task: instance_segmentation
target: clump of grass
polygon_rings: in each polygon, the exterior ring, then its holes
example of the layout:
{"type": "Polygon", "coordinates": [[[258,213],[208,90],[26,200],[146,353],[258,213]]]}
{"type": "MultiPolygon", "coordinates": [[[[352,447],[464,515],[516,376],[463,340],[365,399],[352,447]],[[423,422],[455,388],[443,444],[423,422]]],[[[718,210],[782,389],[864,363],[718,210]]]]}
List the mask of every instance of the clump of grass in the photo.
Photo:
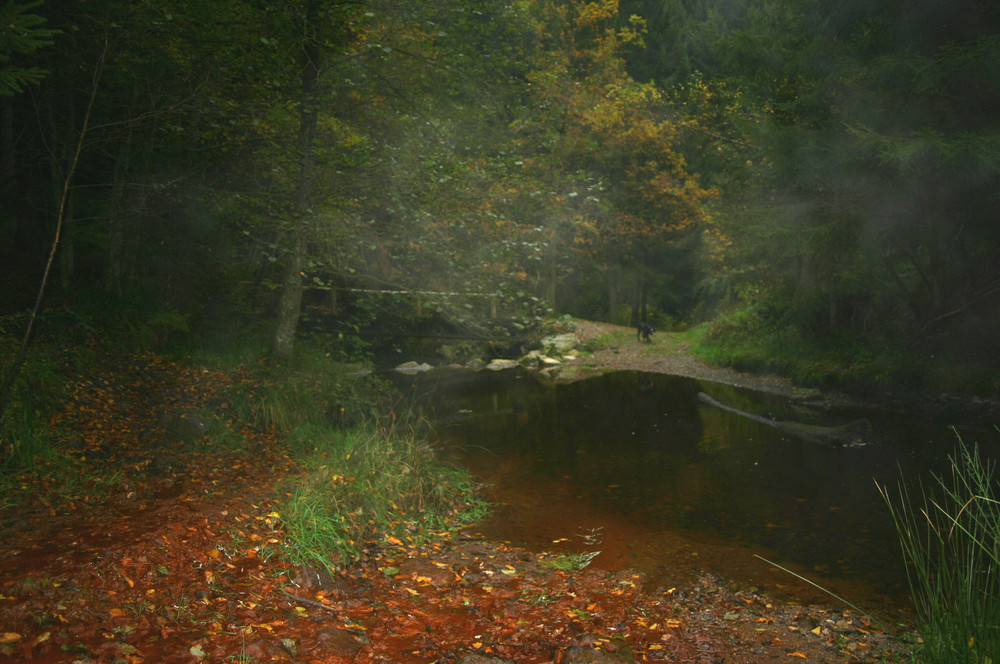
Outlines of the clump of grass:
{"type": "MultiPolygon", "coordinates": [[[[47,421],[64,395],[64,379],[60,372],[60,367],[55,358],[60,355],[60,350],[52,345],[40,345],[31,349],[12,383],[4,408],[0,413],[0,489],[6,493],[6,484],[16,479],[19,474],[33,471],[50,461],[57,452],[57,439],[47,421]]],[[[0,335],[0,379],[4,378],[11,367],[7,360],[15,357],[17,340],[12,337],[0,335]]],[[[0,318],[0,333],[4,328],[5,320],[0,318]]]]}
{"type": "Polygon", "coordinates": [[[320,348],[303,342],[296,350],[295,360],[287,365],[266,369],[257,374],[258,384],[253,394],[241,394],[237,400],[243,410],[240,415],[259,424],[287,432],[305,424],[332,425],[343,426],[367,421],[384,406],[387,390],[386,385],[372,375],[364,375],[361,367],[346,365],[330,357],[320,348]]]}
{"type": "Polygon", "coordinates": [[[568,573],[573,573],[578,572],[587,567],[595,557],[602,553],[599,551],[560,554],[550,558],[543,558],[539,561],[541,566],[568,573]]]}
{"type": "Polygon", "coordinates": [[[281,511],[287,531],[288,555],[296,563],[330,567],[358,559],[367,546],[379,542],[417,543],[431,536],[446,534],[457,527],[480,518],[485,512],[485,504],[476,497],[474,483],[468,474],[445,463],[429,443],[417,436],[415,428],[392,421],[390,426],[372,424],[348,430],[309,431],[314,434],[315,452],[306,460],[307,472],[294,480],[281,511]]]}
{"type": "Polygon", "coordinates": [[[919,501],[914,505],[908,490],[901,485],[895,500],[884,487],[878,486],[897,526],[916,612],[917,626],[925,641],[919,659],[927,664],[1000,662],[1000,504],[996,495],[995,464],[981,457],[977,447],[970,448],[960,442],[958,453],[950,458],[950,473],[934,477],[931,487],[920,486],[919,501]]]}

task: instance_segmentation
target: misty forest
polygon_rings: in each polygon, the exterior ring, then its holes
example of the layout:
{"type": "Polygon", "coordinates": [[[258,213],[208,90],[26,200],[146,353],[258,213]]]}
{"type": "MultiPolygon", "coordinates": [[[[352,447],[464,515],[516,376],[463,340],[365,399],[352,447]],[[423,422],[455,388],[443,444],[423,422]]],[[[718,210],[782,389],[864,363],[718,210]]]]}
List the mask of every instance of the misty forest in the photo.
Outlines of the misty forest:
{"type": "Polygon", "coordinates": [[[478,336],[508,335],[559,314],[630,324],[649,318],[659,329],[706,324],[706,343],[726,362],[794,369],[815,381],[835,372],[870,384],[994,393],[1000,341],[1000,235],[996,228],[1000,78],[1000,12],[988,2],[827,2],[819,0],[716,1],[282,2],[6,4],[2,44],[2,266],[4,332],[18,335],[47,275],[36,331],[80,340],[90,332],[151,347],[267,329],[276,357],[288,357],[298,337],[319,336],[348,355],[367,353],[389,333],[427,325],[478,336]]]}
{"type": "MultiPolygon", "coordinates": [[[[542,662],[570,642],[535,640],[518,626],[567,614],[570,597],[521,575],[518,553],[507,554],[522,596],[547,599],[516,607],[535,616],[438,632],[365,612],[382,587],[461,566],[460,555],[406,575],[413,548],[483,518],[488,511],[472,475],[440,460],[434,438],[383,377],[407,360],[437,366],[520,357],[541,339],[593,323],[628,330],[580,349],[629,349],[640,373],[653,353],[688,356],[702,366],[781,378],[798,389],[907,404],[940,403],[938,425],[970,404],[994,416],[1000,385],[1000,5],[989,0],[158,0],[9,0],[0,9],[0,612],[0,657],[87,651],[93,661],[170,661],[169,653],[212,658],[242,648],[239,661],[459,661],[463,652],[542,662]],[[95,641],[97,611],[115,623],[114,658],[95,641]],[[348,560],[359,564],[343,594],[308,575],[343,575],[348,560]],[[70,572],[55,572],[52,547],[81,548],[70,572]],[[152,529],[156,520],[189,534],[176,542],[152,529]],[[390,639],[420,633],[419,657],[390,639]],[[175,594],[208,583],[197,603],[175,594]],[[51,588],[30,580],[76,574],[51,588]],[[75,525],[45,530],[57,514],[75,525]],[[302,616],[326,615],[322,630],[302,616]],[[367,609],[343,597],[368,596],[367,609]]],[[[968,549],[925,550],[905,504],[879,477],[881,519],[898,528],[907,563],[927,572],[909,578],[925,661],[988,662],[1000,655],[996,499],[977,502],[942,484],[959,516],[985,509],[968,549]],[[947,574],[945,560],[969,565],[947,574]]],[[[593,624],[590,604],[572,629],[602,641],[601,624],[631,624],[622,635],[635,659],[685,658],[707,639],[663,636],[667,618],[632,624],[628,597],[593,624]]],[[[661,385],[708,436],[733,437],[741,412],[767,424],[802,413],[765,414],[744,394],[661,385]]],[[[992,466],[971,449],[951,460],[976,497],[992,496],[992,466]]],[[[784,523],[770,514],[759,545],[807,568],[826,568],[772,541],[784,523]]],[[[437,581],[384,603],[452,601],[437,581]]],[[[535,409],[493,387],[492,410],[507,405],[522,428],[535,409]]],[[[690,491],[645,502],[694,500],[709,482],[690,472],[675,480],[690,491]]],[[[565,551],[554,567],[579,572],[597,552],[565,551]]],[[[846,650],[852,639],[821,626],[816,647],[846,650]]],[[[780,654],[816,658],[805,641],[780,654]]],[[[804,504],[792,488],[774,509],[804,504]]]]}

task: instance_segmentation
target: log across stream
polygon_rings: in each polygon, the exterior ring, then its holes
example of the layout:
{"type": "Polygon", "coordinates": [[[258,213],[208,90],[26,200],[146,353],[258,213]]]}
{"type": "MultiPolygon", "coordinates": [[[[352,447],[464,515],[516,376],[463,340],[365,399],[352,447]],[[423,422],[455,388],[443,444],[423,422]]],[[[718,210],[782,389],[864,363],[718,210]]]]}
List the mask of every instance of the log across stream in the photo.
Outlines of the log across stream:
{"type": "Polygon", "coordinates": [[[790,421],[780,421],[749,413],[721,403],[703,392],[699,392],[697,396],[699,400],[715,407],[772,427],[790,435],[805,440],[838,446],[856,447],[870,444],[872,440],[872,423],[866,418],[860,418],[839,426],[831,426],[813,425],[790,421]]]}

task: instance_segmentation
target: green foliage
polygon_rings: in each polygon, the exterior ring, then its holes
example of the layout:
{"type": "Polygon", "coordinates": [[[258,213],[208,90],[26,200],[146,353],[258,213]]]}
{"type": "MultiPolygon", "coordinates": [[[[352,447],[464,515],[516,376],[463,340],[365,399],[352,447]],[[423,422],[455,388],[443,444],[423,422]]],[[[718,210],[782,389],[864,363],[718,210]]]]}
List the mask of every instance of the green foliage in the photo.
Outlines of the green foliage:
{"type": "Polygon", "coordinates": [[[227,371],[235,371],[241,368],[255,367],[264,361],[270,348],[270,331],[261,321],[235,311],[228,310],[219,312],[211,319],[204,318],[190,339],[191,347],[186,350],[196,363],[211,368],[217,368],[227,371]]]}
{"type": "Polygon", "coordinates": [[[300,449],[307,436],[313,451],[306,461],[307,471],[288,485],[289,497],[280,510],[288,533],[288,554],[294,562],[331,567],[357,559],[365,548],[373,544],[414,544],[428,537],[442,536],[453,529],[483,516],[486,507],[474,494],[474,485],[469,475],[444,463],[435,449],[417,436],[415,430],[392,420],[387,427],[384,420],[356,429],[335,431],[322,428],[301,429],[296,436],[300,449]]]}
{"type": "Polygon", "coordinates": [[[706,362],[752,372],[770,372],[786,375],[802,385],[833,387],[864,392],[889,388],[918,390],[928,382],[930,367],[923,356],[902,346],[876,342],[865,343],[849,335],[818,338],[805,333],[801,326],[781,320],[783,310],[767,307],[764,300],[757,300],[735,309],[700,327],[693,337],[692,352],[706,362]]]}
{"type": "Polygon", "coordinates": [[[998,171],[996,115],[986,110],[995,96],[1000,48],[996,35],[1000,14],[995,6],[972,12],[965,3],[934,3],[914,12],[899,3],[868,3],[848,7],[809,0],[770,0],[750,5],[732,17],[718,44],[729,60],[719,63],[714,75],[742,93],[742,110],[755,120],[745,126],[744,142],[759,147],[752,186],[727,202],[719,222],[725,251],[719,267],[734,283],[767,283],[773,291],[784,293],[785,323],[797,324],[808,337],[852,336],[863,345],[887,339],[925,355],[939,355],[956,343],[976,348],[981,359],[997,357],[997,338],[989,332],[1000,315],[998,249],[992,222],[993,182],[998,171]]]}
{"type": "MultiPolygon", "coordinates": [[[[14,380],[5,409],[0,416],[0,479],[32,468],[50,459],[55,442],[55,436],[47,424],[47,420],[63,396],[64,379],[61,368],[56,360],[69,350],[54,344],[47,343],[30,348],[24,363],[14,380]]],[[[5,317],[0,320],[0,356],[5,360],[0,366],[0,376],[6,376],[10,362],[15,357],[20,341],[16,335],[21,332],[21,317],[5,317]]]]}
{"type": "MultiPolygon", "coordinates": [[[[7,155],[0,234],[0,282],[26,303],[52,237],[53,204],[86,107],[93,127],[77,166],[81,186],[71,188],[49,323],[82,339],[91,334],[129,346],[175,351],[198,345],[205,330],[252,330],[252,344],[235,339],[232,363],[260,360],[286,274],[304,286],[303,317],[291,306],[281,318],[343,361],[379,352],[371,337],[443,322],[473,334],[499,332],[482,321],[495,315],[526,331],[554,311],[618,320],[662,314],[661,324],[711,314],[737,293],[763,285],[760,307],[781,310],[749,322],[718,321],[732,342],[754,325],[769,326],[782,341],[844,349],[888,346],[938,358],[961,343],[966,367],[997,362],[1000,319],[1000,260],[993,213],[1000,156],[995,108],[1000,56],[997,7],[939,2],[913,9],[897,2],[840,4],[815,0],[627,0],[608,2],[409,0],[369,8],[356,3],[112,2],[93,12],[80,3],[6,3],[0,14],[0,95],[37,83],[39,95],[10,94],[7,155]],[[373,291],[427,291],[423,301],[373,291]],[[102,74],[92,108],[88,102],[98,72],[102,74]]],[[[813,356],[801,374],[816,379],[841,360],[813,356]]],[[[743,344],[731,362],[763,363],[762,344],[743,344]]],[[[953,384],[994,385],[989,373],[962,369],[953,384]]],[[[890,367],[870,371],[894,380],[890,367]]]]}
{"type": "Polygon", "coordinates": [[[292,432],[307,425],[328,426],[342,426],[368,421],[386,402],[388,393],[385,385],[361,366],[342,364],[317,345],[307,343],[298,344],[294,358],[286,365],[265,366],[259,373],[261,387],[252,395],[243,395],[239,402],[249,411],[243,415],[264,427],[273,427],[283,432],[292,432]]]}
{"type": "Polygon", "coordinates": [[[901,484],[897,495],[891,496],[885,487],[879,487],[897,527],[923,644],[919,654],[920,661],[929,664],[975,663],[1000,661],[1000,535],[1000,505],[994,463],[981,457],[977,447],[970,447],[960,441],[958,452],[950,457],[951,466],[949,474],[934,476],[930,487],[920,486],[919,495],[911,496],[910,490],[901,484]]]}
{"type": "Polygon", "coordinates": [[[52,448],[53,442],[45,427],[36,414],[29,410],[9,407],[0,420],[0,469],[0,486],[12,476],[39,465],[52,448]]]}
{"type": "Polygon", "coordinates": [[[8,1],[0,11],[0,97],[14,95],[23,91],[25,86],[39,83],[48,72],[44,68],[30,65],[24,66],[19,62],[20,56],[29,56],[36,51],[52,44],[52,39],[60,31],[42,27],[46,21],[44,17],[28,12],[44,4],[40,0],[23,4],[8,1]]]}

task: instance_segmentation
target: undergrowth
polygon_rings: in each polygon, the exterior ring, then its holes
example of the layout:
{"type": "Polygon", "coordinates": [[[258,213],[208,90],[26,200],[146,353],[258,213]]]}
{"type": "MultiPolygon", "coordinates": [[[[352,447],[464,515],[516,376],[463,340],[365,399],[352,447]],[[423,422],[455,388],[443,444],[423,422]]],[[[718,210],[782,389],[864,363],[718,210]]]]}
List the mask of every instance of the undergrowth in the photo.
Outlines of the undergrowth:
{"type": "Polygon", "coordinates": [[[747,312],[738,312],[701,326],[691,332],[693,354],[708,364],[729,367],[743,371],[782,374],[803,385],[842,389],[861,393],[885,390],[955,392],[988,396],[1000,388],[1000,372],[988,362],[971,363],[942,355],[929,355],[903,343],[865,339],[856,335],[821,337],[810,336],[794,325],[781,326],[747,312]]]}
{"type": "Polygon", "coordinates": [[[288,556],[296,563],[330,567],[359,558],[367,547],[383,543],[414,545],[431,537],[446,536],[457,527],[481,518],[486,504],[476,497],[474,484],[469,474],[442,461],[436,448],[417,435],[417,427],[389,418],[376,423],[339,431],[310,429],[313,450],[304,460],[306,473],[289,481],[286,500],[281,513],[287,529],[288,556]]]}
{"type": "Polygon", "coordinates": [[[322,427],[350,426],[366,422],[385,410],[390,404],[388,386],[364,369],[362,365],[348,365],[329,358],[321,347],[301,342],[296,348],[295,359],[284,365],[264,365],[255,371],[257,385],[253,394],[244,395],[239,401],[241,416],[285,432],[310,424],[322,427]]]}
{"type": "Polygon", "coordinates": [[[919,660],[927,664],[982,664],[1000,661],[1000,499],[996,492],[995,463],[982,459],[977,447],[970,448],[960,442],[958,453],[950,458],[950,474],[934,477],[929,487],[921,484],[918,495],[914,496],[901,484],[895,497],[884,487],[878,486],[895,521],[904,557],[919,630],[924,638],[919,660]]]}
{"type": "MultiPolygon", "coordinates": [[[[0,489],[15,476],[58,461],[58,455],[54,447],[55,436],[46,422],[64,396],[65,380],[58,362],[59,350],[50,344],[37,344],[30,347],[23,364],[15,376],[0,416],[0,489]]],[[[0,324],[0,357],[5,358],[0,364],[0,380],[6,377],[12,366],[19,342],[14,333],[18,327],[9,319],[1,319],[0,324]]]]}
{"type": "Polygon", "coordinates": [[[331,567],[359,558],[366,548],[378,542],[416,543],[428,537],[443,536],[462,525],[482,517],[486,507],[476,496],[472,476],[443,460],[437,448],[421,435],[427,428],[411,418],[394,414],[391,392],[387,384],[357,367],[335,361],[314,343],[300,343],[293,360],[281,366],[269,365],[258,371],[259,379],[253,391],[233,399],[244,418],[278,431],[292,457],[304,468],[302,473],[286,481],[282,489],[285,498],[280,512],[286,531],[286,554],[296,564],[331,567]]]}

